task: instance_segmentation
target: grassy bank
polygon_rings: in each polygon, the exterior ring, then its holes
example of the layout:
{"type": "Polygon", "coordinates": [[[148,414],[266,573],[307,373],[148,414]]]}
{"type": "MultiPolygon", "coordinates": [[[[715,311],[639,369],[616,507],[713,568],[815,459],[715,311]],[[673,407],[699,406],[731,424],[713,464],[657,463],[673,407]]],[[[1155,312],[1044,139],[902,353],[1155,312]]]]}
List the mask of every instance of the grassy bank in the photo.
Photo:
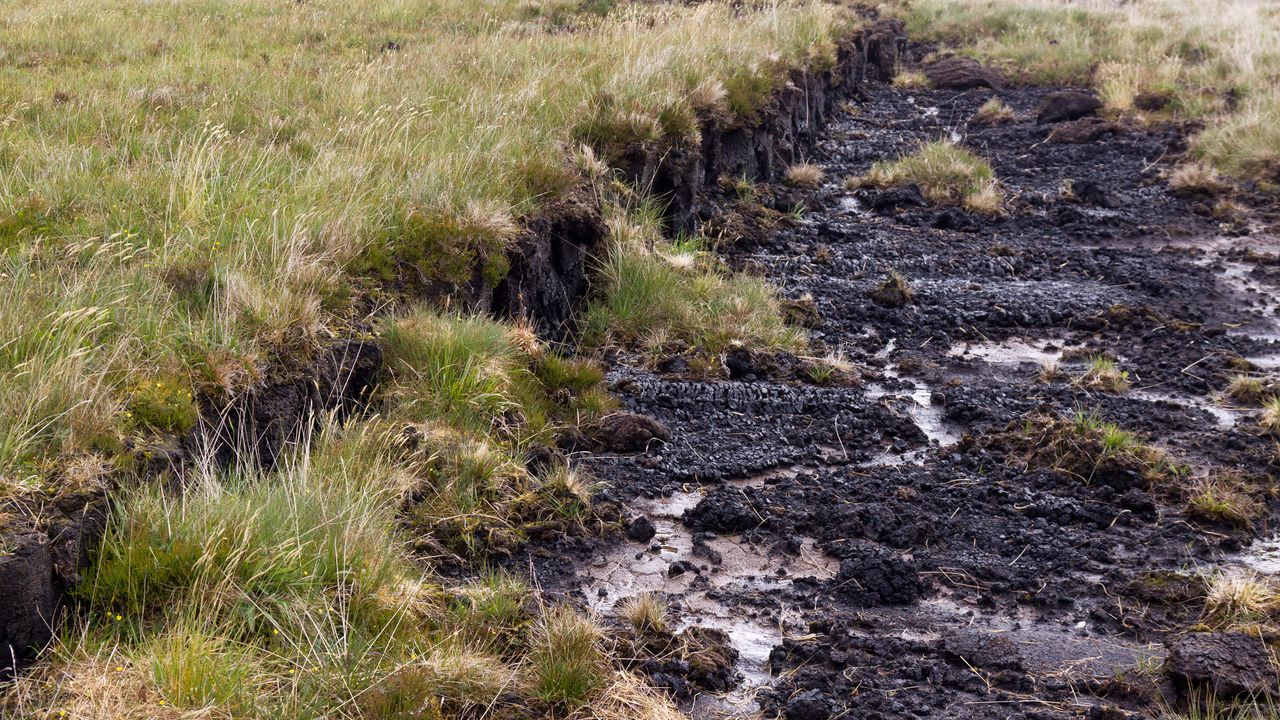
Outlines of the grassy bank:
{"type": "MultiPolygon", "coordinates": [[[[0,0],[0,29],[11,38],[0,61],[0,500],[53,496],[94,481],[135,448],[183,433],[195,424],[199,398],[228,399],[256,385],[270,363],[302,361],[331,337],[373,330],[385,348],[385,374],[368,411],[342,424],[331,420],[271,469],[199,465],[181,494],[130,482],[117,490],[106,535],[77,590],[78,611],[41,662],[0,693],[0,715],[56,718],[424,718],[499,711],[581,717],[673,717],[671,704],[616,668],[594,620],[546,602],[514,578],[484,568],[533,534],[586,532],[608,519],[591,504],[594,484],[554,453],[535,467],[529,459],[613,409],[597,367],[547,348],[528,328],[407,301],[473,280],[493,285],[507,272],[505,252],[526,219],[565,193],[582,189],[622,147],[696,143],[698,116],[747,123],[792,69],[828,67],[845,20],[832,6],[802,2],[752,8],[614,3],[330,1],[273,4],[203,0],[162,4],[57,2],[30,4],[0,0]]],[[[684,268],[681,248],[622,212],[614,232],[644,234],[643,243],[613,243],[591,327],[599,342],[628,344],[700,321],[682,341],[715,353],[739,340],[733,322],[750,320],[749,343],[791,347],[800,338],[780,321],[775,295],[761,281],[728,276],[704,254],[684,268]],[[676,312],[678,279],[697,277],[699,308],[676,312]],[[672,311],[640,326],[634,303],[672,311]]]]}
{"type": "Polygon", "coordinates": [[[349,325],[355,308],[377,305],[379,283],[445,287],[474,277],[495,284],[507,270],[504,251],[524,218],[579,181],[573,158],[583,142],[607,152],[627,144],[695,141],[697,113],[745,118],[783,81],[787,68],[833,63],[837,11],[814,2],[739,11],[717,2],[698,6],[578,4],[559,2],[411,3],[388,0],[286,4],[203,0],[147,5],[69,1],[44,3],[0,2],[0,28],[11,41],[0,58],[0,258],[0,493],[46,488],[70,455],[114,452],[128,435],[184,430],[193,417],[189,394],[231,395],[252,384],[269,358],[300,354],[349,325]]]}
{"type": "Polygon", "coordinates": [[[1109,0],[908,0],[895,4],[894,12],[904,16],[913,39],[939,41],[944,49],[953,49],[996,64],[1009,78],[1036,83],[1094,85],[1109,108],[1132,112],[1141,93],[1164,95],[1170,102],[1165,112],[1181,118],[1203,119],[1206,126],[1194,143],[1195,152],[1224,173],[1277,186],[1280,182],[1280,47],[1280,7],[1257,0],[1216,0],[1191,4],[1172,0],[1138,0],[1132,3],[1109,0]]]}

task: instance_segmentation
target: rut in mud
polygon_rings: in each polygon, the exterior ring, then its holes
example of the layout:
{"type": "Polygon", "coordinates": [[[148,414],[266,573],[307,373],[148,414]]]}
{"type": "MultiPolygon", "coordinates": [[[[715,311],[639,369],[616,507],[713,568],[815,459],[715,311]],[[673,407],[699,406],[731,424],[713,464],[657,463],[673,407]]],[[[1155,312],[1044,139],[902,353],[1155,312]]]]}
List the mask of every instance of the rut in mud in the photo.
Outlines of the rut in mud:
{"type": "Polygon", "coordinates": [[[1222,472],[1265,477],[1273,444],[1256,430],[1256,409],[1233,407],[1221,394],[1233,371],[1275,368],[1276,239],[1221,226],[1194,200],[1174,196],[1159,174],[1185,147],[1173,128],[1116,126],[1086,142],[1054,142],[1034,111],[1049,90],[1020,89],[1001,94],[1018,119],[995,127],[966,126],[989,92],[907,91],[874,84],[832,126],[813,153],[828,178],[819,190],[776,190],[770,201],[783,210],[801,202],[808,211],[780,231],[740,239],[720,251],[733,266],[766,273],[790,297],[816,306],[815,340],[848,356],[862,379],[826,386],[797,380],[774,359],[730,357],[724,380],[693,379],[677,357],[656,372],[619,360],[610,380],[629,410],[652,415],[671,429],[672,441],[637,456],[591,456],[581,459],[638,522],[634,538],[560,549],[536,560],[542,581],[609,615],[620,599],[642,592],[666,593],[682,624],[723,628],[738,652],[739,690],[689,708],[696,715],[765,713],[800,720],[831,717],[1073,717],[1113,705],[1136,711],[1156,701],[1123,678],[1159,667],[1167,639],[1197,618],[1195,591],[1178,592],[1170,572],[1238,563],[1250,539],[1267,535],[1265,519],[1241,529],[1189,518],[1184,505],[1129,474],[1076,478],[1025,458],[1016,439],[1034,424],[1083,411],[1117,424],[1190,466],[1180,483],[1222,472]],[[1010,198],[1006,215],[992,218],[928,206],[910,191],[846,190],[840,180],[938,137],[955,137],[989,159],[1010,198]],[[1131,388],[1122,392],[1091,391],[1076,381],[1090,355],[1108,355],[1130,374],[1131,388]],[[915,296],[902,304],[875,302],[868,295],[893,271],[905,277],[915,296]],[[1044,364],[1055,362],[1059,375],[1045,379],[1044,364]]]}

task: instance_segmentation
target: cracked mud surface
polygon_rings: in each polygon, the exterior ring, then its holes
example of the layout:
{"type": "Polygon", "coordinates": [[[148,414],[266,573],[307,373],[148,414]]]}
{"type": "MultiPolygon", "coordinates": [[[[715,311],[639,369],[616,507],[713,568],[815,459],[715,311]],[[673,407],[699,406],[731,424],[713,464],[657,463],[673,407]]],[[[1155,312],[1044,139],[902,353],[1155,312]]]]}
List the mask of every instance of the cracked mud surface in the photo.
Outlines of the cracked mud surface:
{"type": "Polygon", "coordinates": [[[1110,704],[1129,711],[1149,709],[1153,701],[1115,678],[1159,664],[1168,635],[1196,620],[1195,596],[1156,592],[1150,580],[1181,569],[1235,562],[1255,538],[1263,539],[1250,563],[1279,570],[1265,512],[1249,529],[1208,524],[1187,516],[1182,504],[1141,484],[1093,481],[1027,462],[1004,439],[1028,419],[1093,411],[1190,465],[1192,477],[1228,471],[1262,479],[1270,470],[1273,442],[1256,430],[1257,408],[1238,407],[1222,397],[1229,378],[1249,361],[1263,378],[1280,366],[1275,315],[1280,243],[1261,221],[1250,232],[1220,226],[1190,200],[1174,196],[1159,175],[1185,147],[1173,128],[1133,127],[1077,145],[1046,141],[1052,126],[1035,124],[1035,106],[1048,90],[1013,90],[1001,95],[1019,119],[991,128],[967,127],[964,121],[990,96],[984,92],[904,91],[878,85],[833,125],[812,156],[828,177],[817,191],[785,190],[776,203],[804,202],[804,218],[774,233],[721,248],[729,264],[764,272],[791,298],[811,297],[819,314],[813,338],[857,364],[862,382],[844,388],[772,378],[767,369],[737,366],[733,379],[700,380],[618,364],[609,377],[627,409],[653,416],[670,428],[672,441],[635,456],[588,456],[580,459],[631,517],[646,516],[657,534],[642,543],[619,538],[560,547],[535,560],[540,581],[608,615],[621,598],[650,590],[667,594],[680,623],[725,629],[739,653],[740,688],[726,697],[693,702],[694,716],[925,718],[1081,717],[1110,704]],[[1010,199],[1008,213],[994,219],[908,203],[896,209],[885,191],[847,191],[840,181],[928,140],[954,135],[990,160],[1010,199]],[[1114,357],[1133,383],[1125,393],[1099,392],[1074,383],[1092,353],[1114,357]],[[896,308],[867,297],[892,269],[907,278],[916,297],[896,308]],[[1039,369],[1056,362],[1063,375],[1045,383],[1039,369]]]}

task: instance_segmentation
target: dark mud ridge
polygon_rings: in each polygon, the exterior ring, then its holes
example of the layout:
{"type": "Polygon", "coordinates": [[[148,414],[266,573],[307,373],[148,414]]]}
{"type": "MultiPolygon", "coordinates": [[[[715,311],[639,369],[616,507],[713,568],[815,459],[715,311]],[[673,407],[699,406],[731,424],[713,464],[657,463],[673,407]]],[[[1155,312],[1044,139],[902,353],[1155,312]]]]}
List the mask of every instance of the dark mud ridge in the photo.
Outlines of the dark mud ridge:
{"type": "MultiPolygon", "coordinates": [[[[828,178],[818,190],[761,189],[765,204],[805,206],[804,218],[773,231],[728,235],[722,253],[732,265],[768,276],[809,313],[815,342],[847,357],[861,379],[825,385],[796,379],[787,362],[731,352],[718,379],[692,378],[678,360],[654,371],[619,357],[609,378],[628,410],[660,420],[672,437],[635,455],[599,454],[579,458],[625,509],[629,536],[531,548],[539,582],[614,619],[619,601],[644,592],[664,594],[681,626],[723,631],[737,658],[731,692],[691,692],[677,662],[642,662],[653,680],[686,697],[693,716],[756,715],[802,720],[832,718],[1123,718],[1179,703],[1191,684],[1213,687],[1221,696],[1277,690],[1262,638],[1201,627],[1206,578],[1216,573],[1279,572],[1270,548],[1275,443],[1258,428],[1259,409],[1224,397],[1230,378],[1241,371],[1271,382],[1280,363],[1276,317],[1280,243],[1263,208],[1249,225],[1212,218],[1204,199],[1175,196],[1160,174],[1185,152],[1185,136],[1175,127],[1059,123],[1036,119],[1052,89],[999,90],[1017,117],[989,128],[966,123],[993,90],[908,91],[869,81],[854,106],[832,119],[812,155],[828,178]],[[989,158],[1008,195],[1007,213],[991,217],[927,205],[914,189],[847,191],[841,180],[937,138],[950,138],[989,158]],[[1188,505],[1200,485],[1215,480],[1237,489],[1255,514],[1245,523],[1188,505]],[[1091,416],[1130,431],[1150,462],[1100,455],[1085,428],[1091,416]],[[1108,391],[1081,380],[1096,355],[1109,357],[1128,374],[1129,388],[1108,391]],[[887,294],[882,285],[892,271],[904,277],[911,292],[887,294]]],[[[737,228],[710,208],[741,214],[741,201],[728,195],[702,205],[700,220],[737,228]]]]}
{"type": "MultiPolygon", "coordinates": [[[[668,216],[673,229],[686,229],[704,209],[702,188],[722,176],[774,179],[815,142],[840,100],[856,90],[865,78],[887,79],[905,42],[898,25],[885,24],[859,34],[842,49],[836,67],[817,74],[793,73],[787,87],[759,111],[754,124],[728,126],[710,119],[703,123],[698,147],[638,148],[620,161],[625,179],[669,197],[668,216]]],[[[134,453],[143,477],[168,478],[179,484],[186,466],[206,456],[223,463],[246,458],[270,468],[287,445],[304,437],[320,413],[356,411],[375,389],[383,360],[376,342],[344,339],[314,353],[310,359],[271,366],[260,386],[233,400],[202,398],[202,419],[187,437],[163,439],[134,453]]],[[[18,498],[1,507],[0,554],[0,679],[36,654],[50,639],[71,588],[80,580],[79,571],[102,533],[107,513],[110,486],[123,480],[109,474],[107,487],[49,497],[18,498]]],[[[509,253],[510,274],[493,289],[487,286],[478,267],[474,281],[463,286],[429,289],[429,295],[449,296],[454,305],[507,317],[528,317],[545,337],[560,341],[569,336],[576,312],[585,298],[590,258],[602,248],[607,232],[599,208],[587,194],[571,194],[535,217],[524,219],[524,233],[509,253]]]]}

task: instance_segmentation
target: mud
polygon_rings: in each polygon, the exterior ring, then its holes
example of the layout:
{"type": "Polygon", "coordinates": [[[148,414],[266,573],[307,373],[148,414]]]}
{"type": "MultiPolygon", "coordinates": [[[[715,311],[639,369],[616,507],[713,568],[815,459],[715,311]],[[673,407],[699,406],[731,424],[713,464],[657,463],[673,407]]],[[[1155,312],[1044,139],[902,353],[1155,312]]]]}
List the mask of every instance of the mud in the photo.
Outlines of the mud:
{"type": "MultiPolygon", "coordinates": [[[[777,209],[804,208],[800,222],[726,241],[720,252],[732,266],[768,275],[790,299],[818,311],[807,323],[818,346],[840,350],[858,365],[861,384],[819,387],[762,367],[713,381],[649,370],[620,357],[609,379],[628,411],[653,416],[672,436],[637,455],[585,455],[579,459],[653,536],[567,543],[535,561],[543,586],[576,597],[608,618],[619,599],[642,592],[664,593],[678,610],[680,624],[724,628],[738,651],[742,684],[728,702],[691,701],[694,716],[757,715],[803,720],[841,716],[888,718],[1122,717],[1151,709],[1163,691],[1175,703],[1179,689],[1161,669],[1171,641],[1185,656],[1198,645],[1177,641],[1198,616],[1204,583],[1193,574],[1225,563],[1280,570],[1271,529],[1272,440],[1256,428],[1257,408],[1236,406],[1223,395],[1231,376],[1243,369],[1270,380],[1280,363],[1276,317],[1276,239],[1265,207],[1249,227],[1219,225],[1195,200],[1175,196],[1160,176],[1186,149],[1179,127],[1124,125],[1072,142],[1049,141],[1056,125],[1035,118],[1054,89],[1001,89],[1016,120],[986,128],[966,122],[993,91],[905,91],[872,82],[849,111],[833,119],[812,154],[829,178],[817,191],[764,188],[764,204],[777,209]],[[1159,484],[1092,482],[1028,460],[1011,441],[1029,419],[1073,416],[1079,409],[1115,423],[1187,467],[1185,474],[1159,484]],[[845,190],[841,179],[937,137],[953,137],[989,158],[1009,197],[1007,213],[993,218],[928,206],[909,191],[845,190]],[[1206,521],[1187,514],[1183,501],[1196,478],[1225,473],[1251,479],[1263,511],[1246,527],[1206,521]],[[1076,382],[1096,354],[1111,357],[1129,374],[1130,389],[1108,393],[1076,382]],[[903,275],[912,291],[903,303],[878,303],[870,297],[892,271],[903,275]]],[[[707,212],[702,219],[722,227],[732,224],[707,212]]],[[[724,197],[718,206],[734,213],[735,199],[724,197]]]]}

